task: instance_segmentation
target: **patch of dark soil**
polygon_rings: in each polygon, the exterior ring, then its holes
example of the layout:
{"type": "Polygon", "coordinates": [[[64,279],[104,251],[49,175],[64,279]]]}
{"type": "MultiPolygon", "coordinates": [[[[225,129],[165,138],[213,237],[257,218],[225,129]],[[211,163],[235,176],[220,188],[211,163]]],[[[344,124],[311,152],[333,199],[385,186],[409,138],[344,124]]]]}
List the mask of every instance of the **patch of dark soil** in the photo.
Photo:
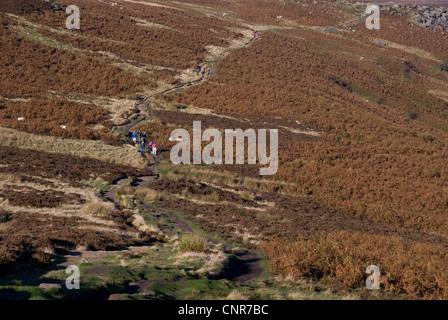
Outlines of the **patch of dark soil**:
{"type": "Polygon", "coordinates": [[[39,190],[34,188],[22,186],[17,186],[5,185],[1,191],[0,189],[0,197],[8,199],[10,205],[17,206],[30,206],[39,208],[44,207],[57,207],[63,204],[76,203],[85,203],[85,199],[81,195],[72,193],[66,193],[54,190],[39,190]]]}
{"type": "Polygon", "coordinates": [[[12,220],[12,213],[9,212],[2,209],[0,209],[0,223],[5,223],[11,220],[12,220]]]}
{"type": "Polygon", "coordinates": [[[257,252],[244,251],[236,254],[239,259],[232,259],[229,265],[223,275],[223,278],[240,284],[245,283],[256,278],[261,276],[264,270],[261,264],[257,252]]]}
{"type": "Polygon", "coordinates": [[[86,274],[89,275],[99,276],[104,275],[109,271],[109,269],[105,267],[95,267],[97,268],[93,268],[86,271],[86,274]]]}
{"type": "MultiPolygon", "coordinates": [[[[146,186],[153,180],[158,176],[156,175],[152,175],[154,176],[143,176],[138,178],[131,183],[131,186],[135,187],[139,187],[146,186]]],[[[155,169],[155,164],[152,165],[146,168],[153,173],[155,169]]]]}
{"type": "Polygon", "coordinates": [[[32,183],[37,184],[48,187],[56,187],[56,186],[53,182],[43,179],[35,177],[27,176],[20,176],[19,179],[20,179],[20,183],[32,183]]]}
{"type": "Polygon", "coordinates": [[[126,287],[127,293],[129,294],[144,293],[148,293],[148,286],[152,284],[153,282],[154,281],[144,280],[140,280],[135,282],[130,282],[126,287]]]}
{"type": "Polygon", "coordinates": [[[173,276],[173,278],[171,279],[160,281],[141,280],[133,282],[130,282],[126,287],[126,289],[128,294],[147,293],[149,292],[148,288],[151,284],[156,283],[169,283],[182,281],[186,281],[186,279],[182,278],[179,276],[173,276]]]}
{"type": "Polygon", "coordinates": [[[28,175],[40,178],[52,178],[67,182],[74,186],[82,186],[81,180],[90,180],[93,176],[102,178],[109,183],[125,177],[135,178],[139,176],[148,175],[147,171],[137,169],[121,165],[116,165],[90,158],[83,158],[57,153],[39,152],[37,151],[0,146],[0,161],[3,165],[0,169],[0,173],[10,173],[20,175],[28,175]]]}

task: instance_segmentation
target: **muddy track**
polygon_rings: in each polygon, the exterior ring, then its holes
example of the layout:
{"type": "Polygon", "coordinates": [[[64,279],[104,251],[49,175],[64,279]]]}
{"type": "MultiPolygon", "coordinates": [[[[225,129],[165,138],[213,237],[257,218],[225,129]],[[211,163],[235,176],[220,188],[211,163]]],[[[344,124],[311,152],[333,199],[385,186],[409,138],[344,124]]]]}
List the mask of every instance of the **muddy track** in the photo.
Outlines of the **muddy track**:
{"type": "MultiPolygon", "coordinates": [[[[257,253],[252,251],[243,251],[236,254],[239,258],[238,262],[231,263],[229,267],[223,275],[223,278],[238,283],[245,283],[261,276],[264,270],[260,262],[260,259],[257,253]]],[[[161,231],[167,234],[171,234],[174,228],[180,229],[184,232],[191,232],[193,231],[187,221],[182,219],[172,210],[159,208],[144,205],[139,208],[146,212],[150,212],[156,215],[163,215],[173,222],[175,226],[161,226],[161,231]]],[[[200,78],[181,85],[175,86],[158,94],[166,94],[200,84],[213,76],[213,66],[230,54],[231,50],[227,50],[216,59],[201,66],[200,78]]],[[[130,130],[141,121],[151,119],[152,113],[150,105],[154,97],[153,95],[145,98],[137,105],[138,115],[135,119],[125,124],[115,127],[114,131],[123,133],[130,130]]],[[[158,174],[156,174],[156,168],[160,161],[157,157],[154,157],[155,162],[150,164],[147,168],[153,175],[141,176],[132,182],[131,186],[136,189],[149,184],[158,178],[158,174]]],[[[115,194],[116,188],[124,184],[126,177],[115,182],[110,190],[103,195],[103,199],[110,201],[118,205],[115,194]]],[[[253,38],[240,48],[245,48],[258,39],[253,38]]],[[[211,238],[210,241],[214,242],[211,238]]]]}

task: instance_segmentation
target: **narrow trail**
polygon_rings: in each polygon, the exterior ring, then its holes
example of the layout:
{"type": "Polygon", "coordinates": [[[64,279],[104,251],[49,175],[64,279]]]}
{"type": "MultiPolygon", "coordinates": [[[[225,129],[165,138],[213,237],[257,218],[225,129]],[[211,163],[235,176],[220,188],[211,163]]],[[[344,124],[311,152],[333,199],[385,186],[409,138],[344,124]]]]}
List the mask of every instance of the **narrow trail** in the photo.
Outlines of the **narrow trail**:
{"type": "MultiPolygon", "coordinates": [[[[257,252],[244,250],[236,253],[239,259],[237,262],[233,262],[222,276],[223,278],[240,284],[245,283],[259,277],[263,274],[264,270],[257,252]]],[[[155,207],[150,205],[140,205],[139,209],[144,214],[154,215],[159,220],[163,218],[173,222],[173,225],[165,225],[159,228],[164,233],[168,235],[173,233],[174,229],[179,229],[185,232],[193,232],[188,222],[180,218],[173,210],[155,207]]],[[[213,66],[217,63],[221,61],[233,51],[228,49],[214,60],[201,65],[200,78],[177,86],[174,86],[158,94],[168,94],[178,90],[182,90],[195,85],[199,85],[213,76],[213,66]]],[[[150,105],[154,98],[154,94],[142,100],[137,106],[137,110],[138,116],[130,122],[115,127],[113,131],[123,133],[135,127],[138,123],[152,118],[152,111],[150,105]]],[[[152,174],[139,177],[131,183],[131,186],[136,189],[150,184],[159,177],[155,170],[161,161],[158,157],[154,157],[154,162],[151,161],[147,169],[152,174]]],[[[119,204],[115,194],[117,188],[123,185],[126,177],[115,182],[109,190],[103,195],[103,199],[113,202],[117,207],[119,204]]],[[[260,40],[253,38],[238,49],[246,48],[254,41],[260,40]]]]}
{"type": "MultiPolygon", "coordinates": [[[[213,66],[222,60],[230,54],[233,50],[227,49],[226,51],[213,60],[202,65],[200,73],[201,77],[200,78],[165,90],[159,94],[165,95],[178,90],[182,90],[189,87],[200,84],[209,79],[213,76],[213,66]]],[[[137,117],[129,122],[115,127],[112,131],[123,133],[131,130],[141,121],[152,119],[152,110],[150,105],[154,98],[154,94],[143,99],[137,106],[137,117]],[[144,110],[146,105],[148,111],[144,110]]],[[[147,168],[148,171],[151,171],[152,175],[139,177],[139,179],[145,180],[156,175],[156,168],[160,161],[159,157],[154,157],[154,162],[151,162],[147,168]]],[[[254,37],[244,44],[240,49],[247,47],[253,42],[260,39],[254,37]]],[[[119,186],[126,177],[114,183],[113,186],[119,186]]],[[[140,187],[141,183],[137,183],[136,188],[140,187]]],[[[113,199],[114,203],[115,199],[113,199]]]]}
{"type": "MultiPolygon", "coordinates": [[[[211,61],[206,63],[201,66],[200,74],[201,74],[200,78],[180,85],[174,86],[159,93],[157,95],[161,94],[164,95],[178,90],[182,90],[195,85],[198,85],[209,79],[213,76],[213,66],[222,60],[230,54],[233,50],[227,50],[217,58],[211,61]]],[[[150,119],[152,116],[152,112],[150,106],[151,103],[154,98],[154,94],[145,98],[137,105],[137,109],[138,117],[133,120],[129,122],[115,127],[114,131],[122,132],[125,130],[130,130],[135,127],[136,124],[142,121],[150,119]],[[148,107],[148,111],[143,110],[146,105],[148,107]]],[[[257,41],[258,39],[252,38],[239,49],[245,48],[250,45],[253,41],[257,41]]]]}

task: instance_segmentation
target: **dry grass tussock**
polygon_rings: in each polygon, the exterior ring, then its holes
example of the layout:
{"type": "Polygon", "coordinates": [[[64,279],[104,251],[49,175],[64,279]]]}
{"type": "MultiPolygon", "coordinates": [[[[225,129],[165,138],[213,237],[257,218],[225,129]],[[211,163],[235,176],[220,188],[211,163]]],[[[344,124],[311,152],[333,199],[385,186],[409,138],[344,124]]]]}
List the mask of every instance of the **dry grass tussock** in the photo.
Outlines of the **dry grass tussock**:
{"type": "Polygon", "coordinates": [[[181,237],[179,244],[179,248],[180,252],[203,252],[206,248],[207,241],[206,238],[201,235],[194,233],[188,233],[181,237]]]}
{"type": "Polygon", "coordinates": [[[230,294],[224,299],[229,300],[247,300],[250,298],[237,290],[235,289],[230,292],[230,294]]]}
{"type": "Polygon", "coordinates": [[[134,220],[132,222],[133,226],[137,228],[139,231],[144,232],[155,233],[159,234],[163,234],[156,226],[151,224],[147,224],[142,216],[138,214],[134,214],[133,216],[134,220]]]}
{"type": "MultiPolygon", "coordinates": [[[[190,264],[197,266],[193,272],[194,274],[198,275],[202,275],[206,276],[210,278],[215,278],[222,274],[229,262],[228,255],[219,250],[207,250],[203,252],[188,251],[180,252],[176,258],[177,260],[175,264],[179,265],[187,262],[190,264]]],[[[183,240],[182,238],[180,244],[183,240]]]]}
{"type": "Polygon", "coordinates": [[[113,210],[114,212],[115,208],[114,204],[110,202],[106,202],[96,201],[97,202],[92,202],[88,203],[83,206],[83,212],[88,215],[95,216],[103,217],[109,215],[113,210]]]}
{"type": "Polygon", "coordinates": [[[146,188],[140,188],[136,190],[135,195],[141,197],[143,197],[145,201],[147,201],[152,202],[157,200],[159,201],[168,200],[172,200],[177,199],[176,195],[171,194],[165,191],[160,191],[152,189],[146,188]]]}

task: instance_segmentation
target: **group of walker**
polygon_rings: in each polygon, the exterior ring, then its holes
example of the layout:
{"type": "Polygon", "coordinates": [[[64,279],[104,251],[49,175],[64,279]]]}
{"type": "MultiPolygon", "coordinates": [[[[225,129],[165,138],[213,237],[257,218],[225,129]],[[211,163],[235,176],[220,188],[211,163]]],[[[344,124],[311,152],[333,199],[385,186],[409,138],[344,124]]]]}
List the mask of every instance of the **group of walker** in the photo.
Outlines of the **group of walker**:
{"type": "MultiPolygon", "coordinates": [[[[140,145],[141,149],[141,152],[143,156],[145,155],[145,151],[147,142],[147,136],[146,132],[136,131],[131,130],[128,135],[133,145],[140,145]]],[[[150,141],[148,144],[149,150],[151,155],[157,155],[157,145],[154,141],[150,141]]]]}

